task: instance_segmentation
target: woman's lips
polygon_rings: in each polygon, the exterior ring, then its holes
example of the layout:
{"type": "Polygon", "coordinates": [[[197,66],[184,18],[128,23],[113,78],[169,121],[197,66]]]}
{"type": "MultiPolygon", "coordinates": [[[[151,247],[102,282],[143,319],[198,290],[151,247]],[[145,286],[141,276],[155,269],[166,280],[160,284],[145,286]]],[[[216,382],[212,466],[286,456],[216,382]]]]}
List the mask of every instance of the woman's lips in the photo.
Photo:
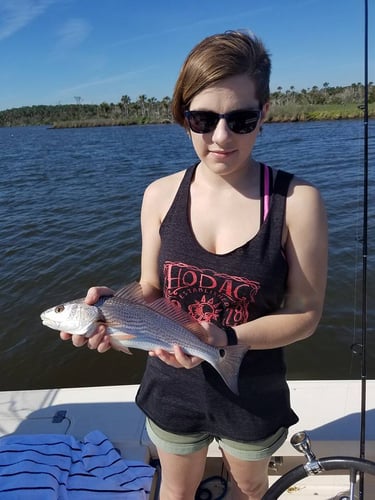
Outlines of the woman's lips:
{"type": "Polygon", "coordinates": [[[210,152],[211,154],[220,158],[224,158],[229,156],[235,152],[235,150],[226,151],[222,150],[210,150],[210,152]]]}

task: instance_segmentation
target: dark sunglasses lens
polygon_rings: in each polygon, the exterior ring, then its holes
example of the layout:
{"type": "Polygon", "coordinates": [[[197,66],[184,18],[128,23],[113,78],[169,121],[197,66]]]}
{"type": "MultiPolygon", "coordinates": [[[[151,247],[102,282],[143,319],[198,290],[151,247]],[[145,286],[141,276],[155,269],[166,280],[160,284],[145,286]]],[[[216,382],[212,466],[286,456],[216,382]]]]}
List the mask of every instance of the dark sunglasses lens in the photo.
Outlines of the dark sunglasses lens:
{"type": "Polygon", "coordinates": [[[227,115],[227,123],[229,128],[234,132],[240,134],[246,134],[251,133],[255,129],[259,119],[260,114],[258,111],[250,110],[246,110],[242,111],[236,111],[227,115]]]}
{"type": "Polygon", "coordinates": [[[240,110],[231,112],[225,115],[220,115],[214,112],[208,111],[187,111],[186,114],[190,128],[194,132],[202,134],[212,132],[216,127],[221,116],[225,116],[227,124],[230,130],[238,134],[247,134],[252,132],[256,128],[260,115],[260,111],[254,110],[240,110]]]}
{"type": "Polygon", "coordinates": [[[190,128],[197,133],[205,133],[213,131],[215,128],[219,119],[217,114],[212,112],[200,111],[190,111],[187,116],[190,128]]]}

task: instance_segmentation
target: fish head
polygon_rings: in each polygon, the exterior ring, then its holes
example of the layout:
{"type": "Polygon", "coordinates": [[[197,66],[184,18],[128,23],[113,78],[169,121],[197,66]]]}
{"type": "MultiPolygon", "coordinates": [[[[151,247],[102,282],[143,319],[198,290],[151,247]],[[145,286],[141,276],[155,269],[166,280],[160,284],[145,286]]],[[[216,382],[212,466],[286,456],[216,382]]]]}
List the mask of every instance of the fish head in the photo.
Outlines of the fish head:
{"type": "Polygon", "coordinates": [[[94,332],[97,326],[97,322],[101,319],[100,311],[97,307],[86,304],[82,301],[71,301],[73,302],[64,303],[48,309],[41,314],[41,318],[43,325],[55,330],[59,330],[71,333],[77,335],[82,335],[88,337],[94,332]]]}

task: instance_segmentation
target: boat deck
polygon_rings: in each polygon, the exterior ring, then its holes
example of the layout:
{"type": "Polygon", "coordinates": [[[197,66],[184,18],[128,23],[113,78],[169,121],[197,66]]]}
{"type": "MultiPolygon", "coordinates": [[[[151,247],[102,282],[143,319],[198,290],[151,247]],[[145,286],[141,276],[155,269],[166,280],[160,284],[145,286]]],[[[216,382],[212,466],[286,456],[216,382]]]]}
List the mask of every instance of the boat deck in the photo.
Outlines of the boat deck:
{"type": "MultiPolygon", "coordinates": [[[[155,450],[147,435],[144,416],[134,403],[137,385],[113,386],[0,392],[0,437],[11,433],[26,434],[70,434],[81,440],[89,431],[98,430],[103,432],[121,452],[123,458],[142,460],[147,462],[158,457],[155,450]]],[[[290,436],[296,431],[307,430],[311,439],[313,450],[317,457],[337,455],[359,456],[361,392],[360,381],[289,381],[293,407],[301,420],[290,429],[290,436]]],[[[329,499],[340,498],[347,489],[344,475],[330,475],[306,478],[282,498],[322,498],[329,499]]],[[[277,451],[277,456],[273,457],[270,478],[271,484],[283,473],[306,460],[287,442],[277,451]]],[[[375,380],[369,380],[367,388],[366,435],[366,458],[375,460],[375,380]]],[[[214,442],[209,449],[206,476],[222,475],[222,464],[218,447],[214,442]]],[[[375,483],[366,480],[368,490],[375,492],[375,483]]]]}

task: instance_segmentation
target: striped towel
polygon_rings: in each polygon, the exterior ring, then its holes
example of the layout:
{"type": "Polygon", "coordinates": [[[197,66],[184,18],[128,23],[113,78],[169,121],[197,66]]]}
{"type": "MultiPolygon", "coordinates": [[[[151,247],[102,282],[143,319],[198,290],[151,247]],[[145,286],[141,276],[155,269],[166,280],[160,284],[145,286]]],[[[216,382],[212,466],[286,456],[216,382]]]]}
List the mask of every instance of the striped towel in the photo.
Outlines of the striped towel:
{"type": "Polygon", "coordinates": [[[49,434],[35,435],[10,435],[0,439],[0,500],[42,500],[121,500],[143,500],[149,497],[154,471],[152,467],[139,461],[129,461],[122,458],[105,435],[99,431],[92,431],[81,441],[76,440],[73,436],[49,434]]]}

